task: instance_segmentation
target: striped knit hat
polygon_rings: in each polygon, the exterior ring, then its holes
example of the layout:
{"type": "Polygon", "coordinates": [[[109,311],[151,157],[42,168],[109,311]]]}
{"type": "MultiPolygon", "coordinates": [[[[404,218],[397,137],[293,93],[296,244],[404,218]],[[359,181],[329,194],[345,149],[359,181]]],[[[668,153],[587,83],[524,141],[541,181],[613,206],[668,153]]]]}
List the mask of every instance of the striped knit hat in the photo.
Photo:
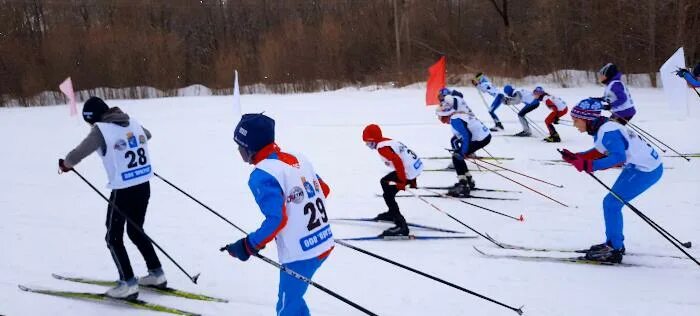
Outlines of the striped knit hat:
{"type": "Polygon", "coordinates": [[[589,120],[594,120],[601,116],[602,103],[599,99],[593,98],[588,98],[581,101],[575,106],[573,108],[571,112],[571,117],[580,119],[589,120]]]}

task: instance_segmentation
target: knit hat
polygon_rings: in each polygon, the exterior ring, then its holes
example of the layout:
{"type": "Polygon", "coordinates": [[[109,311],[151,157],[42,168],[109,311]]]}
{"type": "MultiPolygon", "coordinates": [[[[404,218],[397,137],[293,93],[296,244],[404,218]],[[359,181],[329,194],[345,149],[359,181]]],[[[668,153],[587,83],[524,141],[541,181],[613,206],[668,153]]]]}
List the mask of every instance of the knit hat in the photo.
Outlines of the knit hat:
{"type": "Polygon", "coordinates": [[[601,116],[601,111],[603,107],[601,101],[598,99],[592,98],[588,98],[581,101],[575,106],[572,109],[571,113],[571,117],[591,121],[596,119],[601,116]]]}
{"type": "Polygon", "coordinates": [[[510,85],[505,85],[503,89],[504,89],[504,92],[507,96],[512,97],[514,92],[514,88],[510,85]]]}
{"type": "Polygon", "coordinates": [[[545,90],[541,86],[537,86],[533,91],[533,94],[545,94],[545,90]]]}
{"type": "Polygon", "coordinates": [[[602,75],[606,77],[606,80],[609,79],[613,78],[615,75],[619,73],[619,71],[616,65],[612,63],[608,63],[602,67],[599,71],[598,74],[602,75]]]}
{"type": "Polygon", "coordinates": [[[84,119],[87,123],[93,124],[101,121],[103,115],[109,110],[109,106],[99,97],[90,97],[83,105],[82,115],[84,119]]]}
{"type": "Polygon", "coordinates": [[[382,132],[379,126],[375,124],[370,124],[365,127],[363,131],[362,137],[363,141],[368,142],[380,142],[383,138],[382,132]]]}
{"type": "Polygon", "coordinates": [[[254,113],[256,114],[244,114],[234,130],[234,139],[236,143],[250,152],[255,153],[267,145],[274,142],[275,138],[274,132],[275,122],[273,119],[261,113],[260,114],[254,113]]]}

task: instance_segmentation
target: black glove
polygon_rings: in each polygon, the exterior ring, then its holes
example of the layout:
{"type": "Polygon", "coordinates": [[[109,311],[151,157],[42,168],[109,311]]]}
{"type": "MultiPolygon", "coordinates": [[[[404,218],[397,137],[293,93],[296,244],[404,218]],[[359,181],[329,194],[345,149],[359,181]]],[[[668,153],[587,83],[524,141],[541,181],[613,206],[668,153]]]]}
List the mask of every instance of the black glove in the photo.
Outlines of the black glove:
{"type": "Polygon", "coordinates": [[[71,167],[66,166],[65,161],[64,159],[59,159],[58,162],[59,170],[62,172],[68,172],[73,170],[73,168],[71,167]]]}
{"type": "Polygon", "coordinates": [[[608,110],[608,112],[611,108],[612,107],[610,103],[606,102],[601,102],[602,106],[604,110],[608,110]]]}
{"type": "Polygon", "coordinates": [[[675,74],[679,77],[684,78],[686,73],[688,73],[690,72],[686,69],[680,69],[675,72],[675,74]]]}

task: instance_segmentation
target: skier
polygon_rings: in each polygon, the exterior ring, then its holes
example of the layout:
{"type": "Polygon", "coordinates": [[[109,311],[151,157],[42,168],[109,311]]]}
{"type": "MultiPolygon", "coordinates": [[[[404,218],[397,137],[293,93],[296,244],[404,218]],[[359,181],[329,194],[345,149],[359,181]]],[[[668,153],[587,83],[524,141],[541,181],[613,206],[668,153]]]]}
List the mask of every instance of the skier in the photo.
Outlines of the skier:
{"type": "Polygon", "coordinates": [[[448,190],[448,195],[458,197],[469,197],[470,191],[475,187],[475,183],[464,160],[478,150],[486,146],[491,141],[491,136],[488,128],[484,126],[482,122],[477,119],[464,100],[456,96],[446,95],[436,111],[438,117],[442,123],[451,125],[454,135],[451,140],[451,144],[453,152],[452,159],[457,175],[458,181],[453,187],[448,190]]]}
{"type": "Polygon", "coordinates": [[[310,279],[335,247],[325,203],[330,189],[316,173],[312,165],[305,157],[282,152],[275,142],[274,120],[262,114],[244,114],[235,128],[234,138],[243,161],[256,166],[251,173],[248,184],[261,211],[265,217],[260,228],[234,243],[228,244],[226,249],[230,255],[242,261],[247,261],[251,255],[256,255],[269,242],[275,239],[277,245],[278,257],[283,267],[280,271],[280,280],[276,307],[277,315],[310,315],[309,309],[303,297],[308,287],[307,283],[287,274],[283,269],[289,269],[310,279]]]}
{"type": "MultiPolygon", "coordinates": [[[[516,90],[510,85],[504,86],[505,98],[505,103],[509,105],[515,105],[523,102],[525,105],[518,113],[519,119],[524,130],[512,136],[527,137],[532,135],[528,122],[525,115],[534,110],[539,106],[540,100],[531,92],[525,89],[516,90]]],[[[534,91],[544,91],[542,87],[536,87],[534,91]]]]}
{"type": "MultiPolygon", "coordinates": [[[[572,109],[571,114],[576,128],[582,133],[586,132],[594,138],[594,148],[585,152],[573,153],[565,148],[562,152],[562,158],[571,164],[579,171],[593,172],[623,165],[623,170],[612,187],[612,191],[626,201],[630,201],[648,189],[661,178],[663,171],[662,163],[657,152],[632,131],[614,120],[601,116],[602,103],[593,97],[582,101],[572,109]]],[[[606,239],[604,243],[591,246],[586,255],[586,259],[591,260],[617,263],[621,263],[625,250],[624,244],[622,208],[624,203],[610,193],[603,200],[606,239]]]]}
{"type": "Polygon", "coordinates": [[[632,119],[636,112],[632,98],[626,86],[621,80],[622,73],[618,69],[616,65],[612,63],[607,63],[598,71],[598,80],[607,86],[601,99],[603,102],[603,108],[606,110],[611,111],[612,115],[611,118],[624,126],[632,119]]]}
{"type": "Polygon", "coordinates": [[[699,63],[693,68],[692,72],[686,69],[679,69],[675,74],[684,79],[685,79],[689,87],[693,88],[697,88],[700,87],[700,63],[699,63]]]}
{"type": "Polygon", "coordinates": [[[167,281],[160,262],[149,239],[129,222],[126,230],[129,238],[137,247],[145,260],[148,270],[148,276],[137,279],[134,275],[123,241],[124,228],[127,215],[142,231],[150,195],[149,179],[153,176],[148,146],[148,141],[152,134],[138,122],[117,107],[110,108],[103,100],[97,97],[91,97],[84,104],[82,112],[84,120],[92,126],[91,131],[84,140],[63,159],[59,159],[59,167],[62,172],[68,172],[83,159],[94,152],[98,152],[103,162],[109,180],[107,187],[112,189],[106,222],[107,229],[106,242],[119,273],[120,279],[115,287],[106,292],[107,296],[123,299],[135,299],[139,292],[138,284],[165,288],[167,281]]]}
{"type": "Polygon", "coordinates": [[[504,99],[504,94],[500,92],[498,88],[491,83],[486,75],[480,72],[472,80],[472,84],[482,93],[487,93],[493,97],[495,97],[489,109],[489,113],[494,121],[494,127],[490,128],[490,131],[500,131],[504,130],[503,125],[498,117],[495,112],[498,108],[503,103],[504,99]]]}
{"type": "Polygon", "coordinates": [[[395,199],[396,194],[400,191],[405,189],[407,185],[413,188],[417,187],[416,181],[423,169],[423,164],[418,155],[402,143],[398,141],[383,137],[382,132],[379,126],[375,124],[370,124],[364,128],[362,136],[363,140],[370,149],[376,149],[386,165],[395,169],[379,180],[383,191],[383,197],[388,208],[387,212],[381,213],[374,219],[379,220],[393,221],[396,226],[383,231],[382,236],[408,236],[409,230],[404,217],[400,212],[399,207],[395,199]]]}
{"type": "Polygon", "coordinates": [[[561,142],[561,139],[554,126],[554,124],[558,124],[559,119],[565,115],[568,111],[567,105],[562,99],[552,95],[544,91],[541,87],[536,87],[533,92],[534,96],[541,102],[543,100],[545,101],[545,105],[552,111],[545,119],[545,123],[547,127],[550,134],[549,137],[542,139],[546,142],[561,142]]]}

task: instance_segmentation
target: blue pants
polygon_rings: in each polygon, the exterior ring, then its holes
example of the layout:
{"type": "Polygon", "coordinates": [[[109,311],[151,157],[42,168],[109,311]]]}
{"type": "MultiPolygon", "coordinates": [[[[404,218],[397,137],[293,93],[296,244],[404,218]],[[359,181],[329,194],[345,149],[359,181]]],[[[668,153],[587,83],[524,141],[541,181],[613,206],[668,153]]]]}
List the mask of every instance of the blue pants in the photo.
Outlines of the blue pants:
{"type": "MultiPolygon", "coordinates": [[[[632,167],[625,167],[613,186],[611,190],[624,200],[628,202],[630,201],[645,191],[659,180],[663,173],[663,165],[661,165],[653,171],[647,172],[640,171],[632,167]]],[[[608,194],[603,201],[604,216],[606,229],[606,241],[610,243],[614,249],[621,249],[624,245],[622,208],[625,204],[611,194],[608,194]]]]}
{"type": "Polygon", "coordinates": [[[495,98],[490,107],[489,113],[490,115],[496,123],[500,122],[500,120],[495,113],[495,111],[499,108],[502,103],[504,96],[503,94],[498,94],[495,98]]]}
{"type": "MultiPolygon", "coordinates": [[[[278,296],[278,301],[276,307],[277,316],[309,316],[310,312],[303,297],[308,287],[308,284],[291,276],[287,273],[280,270],[280,280],[278,296]]],[[[283,266],[310,279],[326,259],[312,258],[311,259],[296,261],[284,264],[283,266]]]]}

